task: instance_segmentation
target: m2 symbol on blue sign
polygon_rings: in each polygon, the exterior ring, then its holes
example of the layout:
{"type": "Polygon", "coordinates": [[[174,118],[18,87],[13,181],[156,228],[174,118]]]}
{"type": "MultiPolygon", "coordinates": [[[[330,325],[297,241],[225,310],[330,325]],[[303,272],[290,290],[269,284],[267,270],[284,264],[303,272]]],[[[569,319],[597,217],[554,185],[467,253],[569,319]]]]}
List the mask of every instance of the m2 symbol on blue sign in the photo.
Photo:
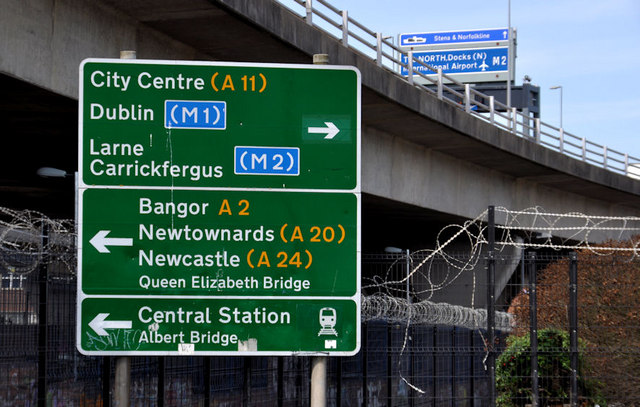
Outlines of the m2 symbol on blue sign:
{"type": "Polygon", "coordinates": [[[226,127],[226,102],[218,101],[189,101],[165,100],[165,128],[169,129],[173,128],[182,129],[201,129],[224,130],[226,127]]]}
{"type": "Polygon", "coordinates": [[[235,146],[234,173],[240,175],[277,175],[298,176],[300,171],[299,148],[287,147],[247,147],[235,146]]]}

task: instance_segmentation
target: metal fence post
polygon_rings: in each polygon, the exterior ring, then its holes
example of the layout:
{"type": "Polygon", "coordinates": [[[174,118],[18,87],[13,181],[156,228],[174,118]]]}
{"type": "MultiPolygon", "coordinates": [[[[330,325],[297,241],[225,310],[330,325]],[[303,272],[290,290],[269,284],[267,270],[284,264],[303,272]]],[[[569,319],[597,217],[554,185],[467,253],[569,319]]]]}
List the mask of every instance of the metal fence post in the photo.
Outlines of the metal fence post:
{"type": "Polygon", "coordinates": [[[250,405],[251,401],[251,357],[245,356],[243,359],[243,389],[242,406],[246,406],[250,405]]]}
{"type": "Polygon", "coordinates": [[[625,152],[624,157],[625,175],[628,175],[629,173],[629,156],[627,152],[626,154],[625,152]]]}
{"type": "Polygon", "coordinates": [[[456,369],[456,349],[458,349],[456,346],[456,328],[457,327],[453,326],[451,332],[451,370],[450,389],[451,393],[450,394],[451,399],[455,406],[456,396],[456,392],[457,388],[456,383],[457,382],[456,377],[457,372],[456,369]]]}
{"type": "Polygon", "coordinates": [[[489,99],[489,107],[490,119],[490,123],[494,124],[495,120],[495,98],[494,96],[490,96],[489,99]]]}
{"type": "Polygon", "coordinates": [[[311,382],[312,382],[310,398],[310,407],[326,407],[327,371],[327,357],[313,357],[311,360],[311,382]]]}
{"type": "MultiPolygon", "coordinates": [[[[131,384],[130,380],[131,372],[131,357],[120,357],[115,358],[115,365],[114,402],[113,404],[118,407],[130,407],[130,388],[131,384]]],[[[162,384],[158,383],[158,393],[162,384]]],[[[162,404],[157,404],[161,407],[162,407],[162,404]]]]}
{"type": "Polygon", "coordinates": [[[437,96],[439,100],[443,100],[443,77],[442,68],[438,68],[437,73],[437,96]]]}
{"type": "Polygon", "coordinates": [[[514,134],[517,134],[517,108],[511,108],[512,129],[512,130],[514,134]]]}
{"type": "MultiPolygon", "coordinates": [[[[413,383],[415,374],[414,363],[415,361],[413,348],[414,333],[415,333],[413,324],[408,326],[407,333],[409,337],[407,341],[408,348],[409,370],[409,381],[413,383]]],[[[408,398],[408,406],[413,407],[415,404],[415,398],[417,393],[415,391],[412,387],[408,386],[407,392],[408,398]]]]}
{"type": "Polygon", "coordinates": [[[336,405],[341,407],[342,403],[342,368],[343,370],[342,364],[343,358],[338,357],[336,361],[336,405]]]}
{"type": "Polygon", "coordinates": [[[535,140],[536,144],[540,144],[541,140],[541,122],[539,118],[535,118],[535,140]]]}
{"type": "Polygon", "coordinates": [[[410,285],[411,271],[411,261],[410,250],[406,248],[406,260],[405,264],[406,284],[405,282],[406,296],[407,304],[410,305],[412,301],[411,300],[411,289],[410,285]]]}
{"type": "Polygon", "coordinates": [[[408,75],[408,81],[410,85],[414,85],[413,76],[413,53],[410,49],[407,53],[407,61],[408,67],[407,65],[408,75]]]}
{"type": "MultiPolygon", "coordinates": [[[[405,285],[407,306],[410,307],[412,302],[411,298],[410,283],[411,267],[411,263],[410,250],[406,249],[405,255],[406,255],[405,269],[406,283],[405,285]]],[[[412,382],[414,375],[414,353],[412,349],[412,345],[414,334],[414,326],[409,325],[407,329],[407,335],[409,336],[408,345],[409,369],[409,377],[412,382]]],[[[414,407],[414,399],[412,396],[415,394],[412,388],[408,388],[408,407],[414,407]]]]}
{"type": "Polygon", "coordinates": [[[305,1],[306,19],[305,17],[306,22],[308,25],[312,25],[312,16],[313,12],[312,7],[312,0],[307,0],[305,1]]]}
{"type": "Polygon", "coordinates": [[[571,378],[570,387],[571,391],[570,396],[570,402],[572,407],[576,407],[578,404],[578,382],[577,378],[578,364],[578,319],[577,274],[577,255],[575,251],[570,254],[569,278],[570,282],[569,315],[570,351],[570,358],[571,378]]]}
{"type": "MultiPolygon", "coordinates": [[[[284,368],[283,363],[284,357],[279,355],[276,359],[277,363],[277,381],[276,385],[277,389],[276,388],[277,396],[277,406],[282,407],[284,402],[284,368]]],[[[205,406],[209,406],[211,404],[205,403],[205,406]]]]}
{"type": "Polygon", "coordinates": [[[531,402],[533,407],[539,407],[539,386],[538,363],[538,351],[537,318],[537,281],[536,258],[536,254],[532,252],[528,254],[527,261],[529,276],[529,294],[530,316],[530,336],[531,358],[532,399],[531,402]]]}
{"type": "Polygon", "coordinates": [[[432,377],[432,384],[431,388],[432,406],[435,406],[438,395],[438,375],[437,377],[438,367],[437,359],[438,351],[437,347],[438,339],[438,325],[431,327],[432,339],[431,359],[432,377]]]}
{"type": "MultiPolygon", "coordinates": [[[[393,371],[392,367],[393,363],[392,351],[393,337],[393,331],[391,323],[388,320],[386,324],[387,330],[387,380],[387,407],[393,407],[393,381],[392,379],[393,371]]],[[[341,405],[337,403],[338,407],[341,405]]]]}
{"type": "Polygon", "coordinates": [[[367,353],[366,348],[367,350],[368,334],[368,325],[364,325],[362,330],[361,343],[362,365],[362,386],[363,402],[363,406],[367,406],[368,402],[368,384],[367,353]]]}
{"type": "Polygon", "coordinates": [[[348,11],[346,10],[342,10],[342,43],[346,48],[348,45],[348,37],[349,33],[348,24],[348,11]]]}
{"type": "Polygon", "coordinates": [[[376,63],[378,67],[382,67],[382,34],[380,33],[376,33],[377,46],[376,51],[376,63]]]}
{"type": "Polygon", "coordinates": [[[112,405],[111,400],[111,387],[112,383],[111,376],[111,362],[112,358],[110,356],[106,356],[102,358],[102,370],[101,374],[102,386],[102,402],[104,407],[109,407],[112,405]]]}
{"type": "MultiPolygon", "coordinates": [[[[211,397],[211,357],[205,355],[203,362],[203,367],[204,373],[203,377],[204,385],[204,399],[203,401],[205,406],[209,406],[211,397]]],[[[281,367],[280,363],[278,366],[281,367]]]]}
{"type": "Polygon", "coordinates": [[[495,338],[495,206],[488,206],[488,253],[487,276],[487,366],[489,377],[489,405],[494,407],[496,399],[495,366],[495,359],[496,355],[494,350],[495,338]]]}
{"type": "Polygon", "coordinates": [[[164,356],[158,356],[158,374],[157,397],[157,407],[164,407],[165,391],[165,367],[166,360],[164,356]]]}
{"type": "Polygon", "coordinates": [[[531,127],[531,119],[529,109],[523,106],[522,111],[522,133],[523,137],[530,137],[532,128],[531,127]]]}
{"type": "Polygon", "coordinates": [[[38,323],[38,370],[37,393],[37,401],[38,407],[45,407],[47,395],[47,366],[48,322],[47,308],[48,296],[48,273],[46,261],[46,248],[48,247],[49,235],[48,225],[45,223],[42,227],[41,247],[42,255],[40,261],[38,273],[39,292],[38,323]]]}
{"type": "MultiPolygon", "coordinates": [[[[470,405],[475,407],[476,396],[475,392],[476,388],[476,376],[475,361],[474,359],[475,355],[475,351],[471,350],[471,356],[469,359],[469,377],[470,377],[468,397],[470,405]]],[[[473,330],[469,330],[470,344],[470,349],[475,349],[476,339],[477,333],[473,330]]]]}
{"type": "Polygon", "coordinates": [[[470,113],[471,109],[471,101],[470,86],[467,82],[465,85],[465,91],[464,95],[465,101],[465,112],[470,113]]]}

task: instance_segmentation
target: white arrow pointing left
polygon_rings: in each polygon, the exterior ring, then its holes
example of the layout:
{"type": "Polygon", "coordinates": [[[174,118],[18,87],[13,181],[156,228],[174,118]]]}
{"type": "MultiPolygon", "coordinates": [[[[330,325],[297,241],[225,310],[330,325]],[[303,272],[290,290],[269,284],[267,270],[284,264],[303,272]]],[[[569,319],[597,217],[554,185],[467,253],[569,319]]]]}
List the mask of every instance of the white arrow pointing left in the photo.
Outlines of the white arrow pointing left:
{"type": "Polygon", "coordinates": [[[89,242],[101,253],[111,253],[107,246],[133,246],[133,238],[111,238],[106,236],[111,232],[108,230],[100,230],[89,242]]]}
{"type": "Polygon", "coordinates": [[[107,336],[108,332],[104,329],[131,329],[132,325],[132,321],[106,321],[106,318],[111,314],[107,313],[100,313],[88,324],[99,336],[107,336]]]}
{"type": "Polygon", "coordinates": [[[334,123],[330,122],[325,122],[326,127],[308,127],[308,133],[313,134],[326,134],[324,138],[330,140],[334,138],[340,131],[334,123]]]}

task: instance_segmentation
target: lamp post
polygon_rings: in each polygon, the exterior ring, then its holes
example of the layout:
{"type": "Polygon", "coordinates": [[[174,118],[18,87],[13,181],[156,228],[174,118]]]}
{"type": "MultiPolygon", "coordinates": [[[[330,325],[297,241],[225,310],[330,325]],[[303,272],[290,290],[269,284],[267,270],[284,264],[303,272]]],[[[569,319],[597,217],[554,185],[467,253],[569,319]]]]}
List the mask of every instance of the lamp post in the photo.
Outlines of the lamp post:
{"type": "Polygon", "coordinates": [[[552,90],[560,89],[560,127],[562,130],[563,126],[563,87],[560,85],[556,85],[558,86],[553,86],[549,88],[552,90]]]}
{"type": "Polygon", "coordinates": [[[508,69],[507,76],[506,103],[508,108],[511,108],[511,83],[512,67],[511,60],[513,51],[512,46],[513,41],[512,37],[511,20],[511,0],[508,0],[508,33],[507,66],[508,69]]]}

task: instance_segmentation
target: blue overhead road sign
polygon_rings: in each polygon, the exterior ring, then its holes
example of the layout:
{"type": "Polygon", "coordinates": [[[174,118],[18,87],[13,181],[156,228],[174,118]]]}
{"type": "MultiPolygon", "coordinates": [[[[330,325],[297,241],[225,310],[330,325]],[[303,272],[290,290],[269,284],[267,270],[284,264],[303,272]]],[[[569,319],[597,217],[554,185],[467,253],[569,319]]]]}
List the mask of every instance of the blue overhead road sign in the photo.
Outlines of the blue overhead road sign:
{"type": "MultiPolygon", "coordinates": [[[[508,47],[487,48],[414,52],[412,57],[435,69],[441,68],[444,74],[485,73],[506,72],[508,68],[508,47]]],[[[415,72],[419,72],[425,75],[434,75],[437,73],[414,61],[413,67],[415,72]]],[[[407,55],[402,55],[402,64],[407,66],[407,55]]],[[[403,66],[401,72],[402,75],[407,76],[409,71],[403,66]]]]}
{"type": "Polygon", "coordinates": [[[425,46],[425,47],[443,44],[459,44],[470,43],[493,42],[504,42],[509,39],[508,28],[499,28],[497,29],[486,29],[474,30],[454,31],[438,32],[418,33],[400,34],[400,46],[405,47],[418,47],[425,46]]]}

